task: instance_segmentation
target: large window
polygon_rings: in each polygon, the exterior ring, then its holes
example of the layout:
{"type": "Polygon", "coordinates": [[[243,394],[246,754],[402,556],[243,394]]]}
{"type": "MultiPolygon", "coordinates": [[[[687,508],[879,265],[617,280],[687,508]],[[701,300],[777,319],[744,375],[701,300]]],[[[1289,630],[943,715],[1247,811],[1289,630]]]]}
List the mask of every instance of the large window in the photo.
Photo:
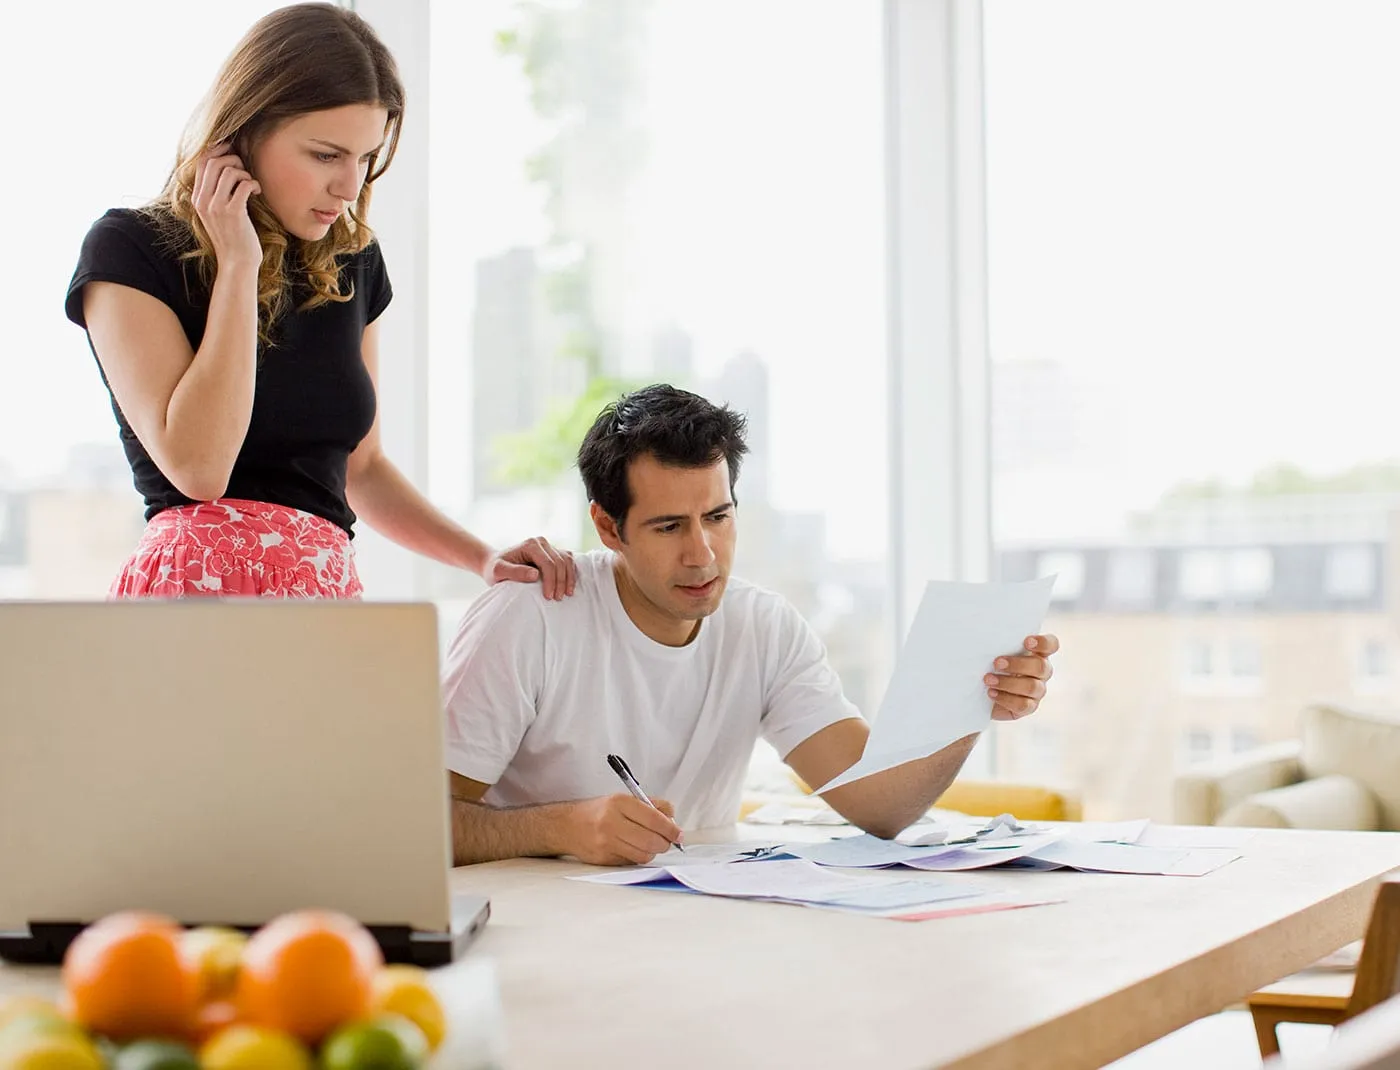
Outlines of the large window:
{"type": "MultiPolygon", "coordinates": [[[[1066,782],[1083,790],[1090,815],[1170,817],[1170,782],[1176,767],[1296,736],[1300,706],[1321,694],[1390,709],[1400,698],[1387,656],[1396,638],[1383,595],[1394,574],[1393,522],[1400,495],[1393,399],[1400,384],[1400,325],[1393,314],[1400,238],[1400,154],[1388,132],[1400,84],[1400,9],[1382,0],[1138,0],[986,0],[985,11],[990,337],[994,390],[994,529],[1000,573],[1011,578],[1034,575],[1038,564],[1082,560],[1081,597],[1056,602],[1051,614],[1075,673],[1057,683],[1037,720],[1075,743],[1051,748],[1066,782]]],[[[1047,765],[1035,734],[1010,731],[999,735],[999,772],[1028,777],[1047,765]]]]}
{"type": "MultiPolygon", "coordinates": [[[[854,702],[873,710],[893,661],[886,593],[888,535],[881,11],[878,5],[782,0],[695,4],[681,0],[582,0],[559,4],[434,0],[432,18],[430,199],[429,486],[435,500],[498,545],[541,532],[568,548],[594,545],[573,455],[591,418],[622,388],[664,380],[728,403],[748,414],[751,452],[738,485],[740,539],[736,572],[785,594],[817,626],[854,702]]],[[[428,584],[450,622],[480,587],[474,577],[437,569],[428,584]]]]}
{"type": "Polygon", "coordinates": [[[266,0],[231,0],[194,9],[184,0],[129,0],[115,4],[21,4],[6,13],[7,54],[0,71],[0,92],[15,153],[0,174],[0,201],[7,205],[7,255],[0,259],[0,293],[4,294],[7,334],[0,356],[0,597],[101,598],[141,532],[143,512],[121,449],[109,402],[82,331],[67,321],[61,305],[87,228],[108,208],[140,206],[158,194],[174,158],[179,135],[230,49],[255,20],[280,4],[266,0]]]}

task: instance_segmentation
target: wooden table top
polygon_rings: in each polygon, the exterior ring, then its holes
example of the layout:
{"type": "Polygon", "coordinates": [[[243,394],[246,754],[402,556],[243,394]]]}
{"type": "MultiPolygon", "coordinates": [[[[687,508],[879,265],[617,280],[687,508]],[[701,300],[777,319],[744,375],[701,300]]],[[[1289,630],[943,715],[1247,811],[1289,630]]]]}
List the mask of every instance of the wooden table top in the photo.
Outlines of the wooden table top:
{"type": "MultiPolygon", "coordinates": [[[[780,905],[564,881],[590,867],[554,860],[516,860],[453,870],[453,888],[491,896],[493,917],[467,957],[492,959],[505,1015],[506,1066],[518,1070],[663,1061],[668,1067],[831,1067],[1096,1068],[1297,970],[1362,935],[1378,877],[1400,866],[1400,834],[1262,830],[1244,848],[1245,857],[1203,878],[1036,872],[926,874],[933,879],[1063,898],[1064,902],[1027,909],[910,923],[780,905]]],[[[56,989],[56,971],[0,966],[0,992],[56,989]]]]}
{"type": "Polygon", "coordinates": [[[1040,872],[929,874],[932,878],[1065,898],[1062,903],[1012,911],[910,923],[780,905],[564,881],[590,868],[555,860],[517,860],[454,870],[453,888],[490,895],[494,916],[472,953],[494,958],[501,983],[510,1067],[601,1066],[662,1053],[668,1066],[691,1067],[1086,1068],[1102,1065],[1295,971],[1362,935],[1377,879],[1400,864],[1400,834],[1262,830],[1244,848],[1245,857],[1203,878],[1040,872]]]}

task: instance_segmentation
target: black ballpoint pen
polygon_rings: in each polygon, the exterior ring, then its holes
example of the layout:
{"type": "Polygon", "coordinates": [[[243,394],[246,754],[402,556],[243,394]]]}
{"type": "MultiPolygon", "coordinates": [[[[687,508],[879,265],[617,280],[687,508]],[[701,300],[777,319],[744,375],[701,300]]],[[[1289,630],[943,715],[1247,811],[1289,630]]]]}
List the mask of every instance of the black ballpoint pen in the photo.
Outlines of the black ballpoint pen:
{"type": "MultiPolygon", "coordinates": [[[[624,759],[614,754],[609,754],[606,759],[610,767],[622,782],[630,794],[648,806],[664,814],[651,800],[640,786],[624,759]]],[[[684,854],[684,847],[677,841],[674,846],[684,854]]]]}

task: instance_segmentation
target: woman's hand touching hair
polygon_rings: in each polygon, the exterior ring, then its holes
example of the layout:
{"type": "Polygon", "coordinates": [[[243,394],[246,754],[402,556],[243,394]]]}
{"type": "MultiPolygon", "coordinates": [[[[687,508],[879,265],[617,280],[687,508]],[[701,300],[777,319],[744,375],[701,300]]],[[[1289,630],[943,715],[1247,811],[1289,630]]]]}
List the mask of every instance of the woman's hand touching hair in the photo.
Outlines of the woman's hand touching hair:
{"type": "Polygon", "coordinates": [[[213,246],[219,267],[239,266],[257,268],[262,262],[262,247],[248,211],[248,197],[261,191],[260,185],[245,168],[241,158],[231,153],[229,143],[213,146],[202,156],[197,167],[192,198],[194,208],[213,246]]]}

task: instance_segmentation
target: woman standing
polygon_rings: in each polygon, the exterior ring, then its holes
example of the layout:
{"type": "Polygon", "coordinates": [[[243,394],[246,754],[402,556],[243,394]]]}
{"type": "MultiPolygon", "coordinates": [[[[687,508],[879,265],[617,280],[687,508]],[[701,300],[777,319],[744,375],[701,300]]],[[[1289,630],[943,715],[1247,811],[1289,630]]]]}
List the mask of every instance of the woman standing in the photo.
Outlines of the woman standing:
{"type": "Polygon", "coordinates": [[[112,402],[136,487],[145,497],[148,528],[109,592],[113,597],[235,595],[348,598],[362,593],[349,545],[356,517],[410,550],[478,573],[489,582],[540,580],[547,598],[571,595],[575,579],[572,557],[538,537],[498,553],[451,521],[425,499],[382,452],[377,415],[378,319],[393,296],[385,264],[367,221],[371,191],[394,157],[405,100],[393,57],[363,19],[330,3],[305,3],[279,9],[256,23],[226,61],[158,199],[142,210],[111,209],[89,230],[67,295],[66,314],[86,331],[112,402]]]}

